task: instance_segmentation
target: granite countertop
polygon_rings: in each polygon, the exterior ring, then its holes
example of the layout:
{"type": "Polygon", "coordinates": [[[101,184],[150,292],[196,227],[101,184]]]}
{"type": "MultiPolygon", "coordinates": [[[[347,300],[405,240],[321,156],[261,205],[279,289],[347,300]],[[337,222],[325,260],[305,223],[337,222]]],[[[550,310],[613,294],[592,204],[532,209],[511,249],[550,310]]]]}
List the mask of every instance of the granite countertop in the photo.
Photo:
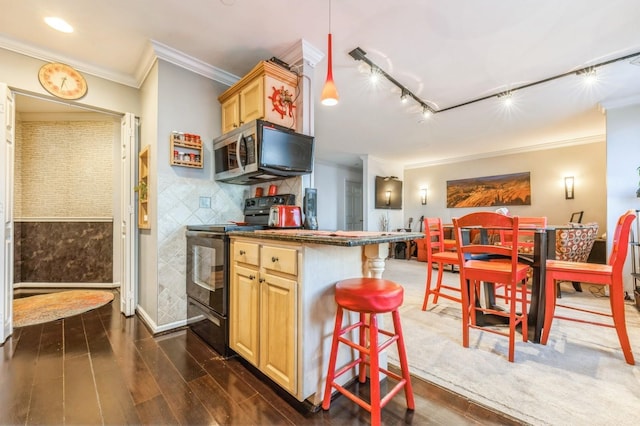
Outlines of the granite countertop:
{"type": "Polygon", "coordinates": [[[419,232],[347,231],[329,231],[298,229],[272,229],[268,230],[244,231],[234,231],[229,233],[230,236],[237,236],[303,243],[345,246],[361,246],[375,244],[404,241],[424,238],[424,234],[419,232]]]}

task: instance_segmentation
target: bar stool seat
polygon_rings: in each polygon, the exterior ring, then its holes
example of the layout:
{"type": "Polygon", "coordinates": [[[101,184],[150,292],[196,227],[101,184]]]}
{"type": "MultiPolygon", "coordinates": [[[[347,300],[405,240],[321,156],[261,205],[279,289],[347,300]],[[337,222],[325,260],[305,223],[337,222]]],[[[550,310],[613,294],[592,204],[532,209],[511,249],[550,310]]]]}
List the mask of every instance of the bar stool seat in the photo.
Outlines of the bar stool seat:
{"type": "Polygon", "coordinates": [[[338,306],[322,408],[328,411],[333,387],[352,401],[371,413],[371,425],[379,425],[381,421],[381,408],[404,387],[408,410],[413,410],[415,406],[408,367],[398,308],[403,304],[404,288],[393,281],[375,278],[354,278],[340,281],[335,286],[335,299],[338,306]],[[341,375],[357,366],[359,367],[358,378],[361,384],[366,381],[366,365],[369,365],[370,389],[370,402],[365,401],[340,385],[335,380],[341,375]],[[401,376],[379,367],[379,353],[396,341],[401,367],[401,376]],[[359,356],[354,360],[336,371],[336,359],[340,342],[358,350],[359,356]],[[380,372],[399,381],[382,399],[380,393],[380,372]],[[395,332],[379,329],[377,315],[391,312],[395,332]],[[351,325],[342,326],[344,310],[359,313],[359,321],[351,325]],[[358,329],[358,342],[352,341],[342,336],[358,329]],[[379,333],[389,338],[379,344],[379,333]],[[367,346],[367,328],[369,342],[367,346]],[[367,313],[370,319],[367,323],[367,313]]]}

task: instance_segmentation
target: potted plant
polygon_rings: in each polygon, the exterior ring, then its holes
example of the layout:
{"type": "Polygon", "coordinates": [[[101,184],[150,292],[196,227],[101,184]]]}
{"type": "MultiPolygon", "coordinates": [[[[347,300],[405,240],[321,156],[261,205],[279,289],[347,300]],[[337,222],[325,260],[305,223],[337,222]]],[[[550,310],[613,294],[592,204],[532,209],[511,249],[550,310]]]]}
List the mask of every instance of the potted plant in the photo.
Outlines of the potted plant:
{"type": "Polygon", "coordinates": [[[140,200],[145,200],[147,199],[147,195],[148,187],[146,181],[139,181],[138,185],[133,188],[135,192],[138,192],[140,200]]]}

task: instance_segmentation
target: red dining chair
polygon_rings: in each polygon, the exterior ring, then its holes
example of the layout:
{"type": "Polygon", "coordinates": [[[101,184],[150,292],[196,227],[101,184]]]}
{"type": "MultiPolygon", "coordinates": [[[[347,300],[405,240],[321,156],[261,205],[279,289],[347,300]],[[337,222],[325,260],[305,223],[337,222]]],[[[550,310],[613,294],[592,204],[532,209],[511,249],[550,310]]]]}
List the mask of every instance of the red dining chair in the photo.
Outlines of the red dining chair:
{"type": "MultiPolygon", "coordinates": [[[[533,255],[534,247],[534,236],[536,228],[547,228],[547,217],[529,217],[519,216],[519,231],[517,244],[519,254],[524,255],[533,255]]],[[[499,233],[500,239],[499,244],[509,246],[513,241],[513,237],[509,231],[505,230],[500,230],[499,233]]],[[[505,294],[505,300],[508,300],[508,294],[505,294]]],[[[504,292],[508,292],[508,287],[506,287],[504,292]]],[[[528,277],[531,278],[531,273],[528,277]]]]}
{"type": "Polygon", "coordinates": [[[612,251],[607,265],[582,262],[576,262],[557,260],[547,260],[546,264],[545,303],[545,313],[544,324],[541,337],[541,343],[546,344],[548,340],[552,323],[554,318],[572,321],[616,329],[618,337],[626,362],[631,365],[635,364],[626,328],[625,317],[623,273],[623,268],[628,251],[630,227],[635,217],[634,211],[629,210],[619,218],[614,233],[612,251]],[[609,287],[610,313],[586,309],[558,303],[556,281],[582,282],[609,287]],[[559,315],[555,314],[556,306],[589,314],[611,318],[612,322],[603,322],[559,315]]]}
{"type": "Polygon", "coordinates": [[[471,228],[478,228],[482,230],[503,229],[511,233],[515,242],[519,238],[519,218],[506,216],[495,212],[475,212],[453,220],[460,265],[460,276],[463,306],[462,313],[463,337],[463,347],[469,347],[469,330],[473,328],[509,337],[508,360],[514,362],[516,325],[521,324],[523,341],[528,341],[526,283],[529,266],[518,262],[518,245],[503,246],[493,244],[484,237],[471,244],[462,231],[471,228]],[[491,283],[499,283],[509,288],[507,309],[502,309],[498,306],[482,307],[476,300],[482,282],[491,283]],[[505,333],[499,329],[478,325],[476,318],[478,311],[483,314],[509,318],[509,332],[505,333]],[[507,261],[494,261],[495,257],[509,260],[507,261]],[[520,294],[516,294],[519,288],[520,294]]]}
{"type": "Polygon", "coordinates": [[[425,218],[424,221],[425,236],[424,243],[426,247],[427,263],[427,276],[424,299],[422,307],[423,312],[427,308],[429,296],[434,294],[433,303],[436,304],[439,296],[459,303],[462,303],[460,286],[453,286],[442,283],[444,269],[444,265],[458,265],[460,264],[457,252],[446,249],[445,244],[442,222],[440,218],[425,218]],[[432,276],[432,265],[435,263],[438,267],[438,274],[435,289],[431,288],[432,276]],[[458,294],[454,295],[442,291],[444,289],[458,294]]]}
{"type": "MultiPolygon", "coordinates": [[[[546,228],[547,224],[547,217],[527,217],[519,216],[519,225],[520,227],[518,241],[518,249],[521,254],[533,254],[535,228],[546,228]]],[[[505,230],[499,230],[500,242],[503,245],[507,245],[513,241],[513,237],[509,231],[505,230]]]]}

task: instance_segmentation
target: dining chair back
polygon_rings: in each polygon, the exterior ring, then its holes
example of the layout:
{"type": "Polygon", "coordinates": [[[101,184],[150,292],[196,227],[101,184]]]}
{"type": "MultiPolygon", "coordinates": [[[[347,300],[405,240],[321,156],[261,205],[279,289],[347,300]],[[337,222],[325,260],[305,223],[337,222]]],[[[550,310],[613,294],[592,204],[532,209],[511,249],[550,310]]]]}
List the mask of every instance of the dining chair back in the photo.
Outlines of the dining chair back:
{"type": "Polygon", "coordinates": [[[447,248],[445,244],[443,225],[441,219],[436,217],[430,218],[428,217],[424,219],[424,227],[425,237],[424,242],[426,249],[427,264],[425,292],[422,310],[427,310],[429,296],[433,294],[433,303],[436,304],[439,296],[459,303],[462,303],[460,286],[455,286],[442,283],[444,268],[445,265],[459,265],[458,253],[447,248]],[[438,267],[438,272],[435,289],[431,287],[433,268],[434,263],[438,267]]]}
{"type": "Polygon", "coordinates": [[[518,245],[495,245],[486,237],[490,230],[506,230],[517,242],[519,237],[519,220],[517,216],[512,217],[493,212],[475,212],[453,220],[460,265],[460,277],[462,292],[462,309],[463,347],[469,347],[469,332],[471,328],[509,337],[508,360],[514,362],[516,326],[521,323],[523,341],[528,341],[526,283],[529,266],[518,261],[518,245]],[[495,306],[482,306],[478,299],[481,283],[497,283],[509,287],[507,307],[495,306]],[[508,319],[510,332],[506,333],[499,328],[479,324],[477,320],[478,313],[483,316],[495,316],[508,319]],[[481,230],[479,241],[470,242],[466,231],[471,229],[481,230]]]}
{"type": "MultiPolygon", "coordinates": [[[[519,216],[519,234],[517,243],[519,252],[528,254],[533,252],[534,244],[534,236],[536,228],[547,228],[547,217],[527,217],[519,216]]],[[[499,230],[500,242],[502,245],[506,245],[514,240],[510,232],[506,230],[499,230]]]]}
{"type": "Polygon", "coordinates": [[[547,344],[553,319],[562,319],[604,327],[615,328],[625,359],[628,364],[634,365],[634,359],[628,337],[625,320],[623,269],[628,252],[630,228],[635,216],[633,211],[629,210],[618,219],[613,238],[612,250],[607,264],[601,264],[555,260],[547,260],[546,264],[545,301],[545,314],[541,340],[541,344],[547,344]],[[566,302],[558,303],[556,296],[557,288],[556,281],[574,281],[609,287],[610,313],[570,305],[566,302]],[[612,320],[607,322],[586,320],[584,316],[580,317],[571,317],[555,314],[558,307],[589,314],[599,317],[607,317],[612,320]]]}

